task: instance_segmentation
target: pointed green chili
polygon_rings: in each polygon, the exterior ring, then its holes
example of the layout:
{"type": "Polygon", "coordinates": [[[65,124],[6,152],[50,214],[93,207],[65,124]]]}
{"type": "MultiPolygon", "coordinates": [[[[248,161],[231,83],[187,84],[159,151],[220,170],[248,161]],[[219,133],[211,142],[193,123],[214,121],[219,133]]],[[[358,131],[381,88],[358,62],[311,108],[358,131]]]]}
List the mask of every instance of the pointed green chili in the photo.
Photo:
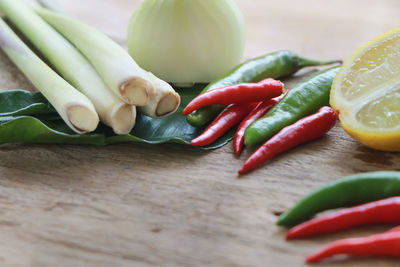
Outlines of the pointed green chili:
{"type": "Polygon", "coordinates": [[[331,86],[334,78],[339,70],[339,66],[338,66],[319,72],[292,88],[280,102],[276,105],[262,118],[251,124],[245,131],[245,146],[251,146],[260,144],[266,141],[276,134],[281,130],[286,127],[305,117],[314,113],[323,106],[329,105],[329,99],[331,86]]]}
{"type": "Polygon", "coordinates": [[[360,174],[349,176],[334,182],[310,194],[291,209],[280,217],[277,224],[283,226],[292,226],[308,220],[314,215],[320,212],[331,209],[354,206],[394,196],[400,196],[400,172],[392,171],[383,171],[379,172],[373,172],[360,174]]]}

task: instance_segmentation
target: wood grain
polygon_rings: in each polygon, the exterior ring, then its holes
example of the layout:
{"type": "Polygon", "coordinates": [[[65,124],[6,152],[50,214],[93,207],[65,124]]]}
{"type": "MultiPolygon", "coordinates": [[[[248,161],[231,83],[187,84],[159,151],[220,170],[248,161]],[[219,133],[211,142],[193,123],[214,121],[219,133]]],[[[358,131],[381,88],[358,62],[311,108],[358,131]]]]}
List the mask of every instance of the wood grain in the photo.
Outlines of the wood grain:
{"type": "MultiPolygon", "coordinates": [[[[331,241],[347,237],[363,236],[388,230],[390,226],[367,227],[316,238],[288,243],[284,241],[285,229],[275,227],[276,214],[287,209],[308,192],[343,176],[367,171],[400,169],[400,158],[398,154],[373,151],[358,144],[349,138],[338,125],[324,138],[279,156],[243,179],[238,179],[236,172],[250,150],[239,159],[234,156],[231,145],[210,153],[179,145],[152,146],[137,144],[103,147],[60,145],[34,145],[20,144],[0,146],[0,266],[302,266],[305,256],[331,241]]],[[[345,59],[361,44],[379,34],[398,25],[399,1],[346,0],[324,1],[313,0],[295,1],[283,0],[255,1],[237,0],[247,19],[248,35],[246,57],[251,57],[275,50],[290,49],[306,56],[322,59],[345,59]]],[[[68,12],[103,31],[125,46],[128,18],[140,1],[59,0],[68,12]]],[[[22,88],[33,90],[32,86],[0,51],[0,85],[2,89],[22,88]]],[[[352,259],[344,261],[331,261],[321,266],[398,266],[398,260],[372,259],[352,259]]],[[[288,81],[289,87],[302,76],[288,81]]]]}

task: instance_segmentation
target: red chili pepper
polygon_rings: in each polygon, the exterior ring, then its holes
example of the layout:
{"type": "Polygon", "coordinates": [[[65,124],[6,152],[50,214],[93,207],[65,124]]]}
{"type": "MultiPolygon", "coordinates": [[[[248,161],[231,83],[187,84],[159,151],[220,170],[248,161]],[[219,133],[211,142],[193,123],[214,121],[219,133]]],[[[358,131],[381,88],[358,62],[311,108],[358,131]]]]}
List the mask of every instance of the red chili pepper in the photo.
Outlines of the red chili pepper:
{"type": "Polygon", "coordinates": [[[345,209],[322,217],[317,218],[301,224],[293,228],[287,233],[286,238],[287,240],[291,239],[302,238],[346,229],[357,226],[380,223],[395,224],[395,223],[400,224],[400,197],[393,197],[387,199],[376,201],[350,208],[345,209]]]}
{"type": "Polygon", "coordinates": [[[257,83],[244,83],[213,90],[207,92],[200,95],[191,101],[183,111],[183,115],[187,115],[198,109],[202,107],[216,104],[220,105],[224,105],[246,103],[254,102],[263,101],[276,97],[282,94],[283,90],[283,84],[279,81],[272,79],[267,79],[257,83]]]}
{"type": "Polygon", "coordinates": [[[400,232],[400,226],[399,226],[397,227],[396,227],[388,231],[388,233],[393,232],[400,232]]]}
{"type": "Polygon", "coordinates": [[[320,251],[307,257],[306,259],[306,263],[311,264],[322,260],[332,256],[343,254],[358,256],[381,256],[400,257],[400,231],[390,231],[385,233],[371,236],[364,238],[352,238],[340,240],[332,243],[328,245],[320,251]]]}
{"type": "Polygon", "coordinates": [[[258,103],[232,104],[225,108],[220,114],[206,129],[200,136],[191,141],[192,146],[205,146],[211,144],[236,125],[252,110],[256,107],[258,103]]]}
{"type": "Polygon", "coordinates": [[[299,145],[316,139],[322,136],[330,130],[335,124],[337,120],[337,114],[329,107],[326,106],[319,109],[317,113],[304,118],[291,125],[286,127],[256,150],[245,163],[239,171],[238,174],[243,174],[252,170],[264,162],[281,153],[299,145]]]}
{"type": "Polygon", "coordinates": [[[245,131],[251,123],[252,123],[261,118],[275,105],[281,100],[282,100],[285,95],[286,94],[282,94],[282,95],[272,99],[265,101],[259,103],[247,117],[243,120],[239,126],[237,131],[235,134],[233,142],[234,149],[235,153],[239,156],[241,153],[243,149],[244,145],[244,135],[245,131]]]}

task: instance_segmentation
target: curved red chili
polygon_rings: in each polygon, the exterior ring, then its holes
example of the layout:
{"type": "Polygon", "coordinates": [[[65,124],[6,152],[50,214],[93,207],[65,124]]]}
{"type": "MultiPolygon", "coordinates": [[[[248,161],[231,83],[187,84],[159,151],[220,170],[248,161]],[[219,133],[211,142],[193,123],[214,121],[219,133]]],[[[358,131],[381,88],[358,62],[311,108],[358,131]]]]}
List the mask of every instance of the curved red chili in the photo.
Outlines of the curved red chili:
{"type": "Polygon", "coordinates": [[[198,109],[202,107],[216,104],[220,105],[224,105],[255,102],[264,101],[276,97],[282,94],[283,90],[283,84],[279,81],[272,79],[267,79],[257,83],[244,83],[217,89],[212,90],[200,95],[191,101],[183,111],[182,114],[187,115],[198,109]]]}
{"type": "Polygon", "coordinates": [[[244,137],[245,131],[250,124],[261,118],[276,104],[281,100],[282,100],[285,95],[286,94],[282,94],[282,95],[272,99],[265,101],[259,103],[243,121],[242,121],[237,130],[234,137],[233,144],[235,153],[239,156],[241,153],[243,149],[244,145],[244,137]]]}
{"type": "Polygon", "coordinates": [[[301,119],[292,125],[286,127],[256,150],[245,163],[239,171],[240,175],[248,172],[254,169],[264,162],[281,153],[299,145],[316,139],[322,136],[330,130],[335,124],[337,120],[337,116],[332,108],[326,106],[319,109],[317,113],[301,119]]]}
{"type": "Polygon", "coordinates": [[[393,232],[400,232],[400,226],[399,226],[397,227],[396,227],[388,231],[388,233],[393,232]]]}
{"type": "Polygon", "coordinates": [[[320,251],[307,257],[306,259],[306,263],[311,264],[322,260],[332,256],[344,254],[358,256],[381,256],[400,257],[400,233],[397,229],[397,231],[390,231],[382,234],[374,235],[369,237],[363,238],[352,238],[340,240],[332,243],[328,245],[320,251]]]}
{"type": "Polygon", "coordinates": [[[242,119],[257,106],[258,102],[254,103],[232,104],[225,108],[220,114],[206,129],[200,136],[191,141],[192,146],[205,146],[211,144],[236,125],[239,124],[242,119]]]}
{"type": "Polygon", "coordinates": [[[372,202],[354,207],[341,210],[337,212],[313,219],[294,227],[287,233],[286,238],[287,240],[312,236],[333,232],[346,229],[357,226],[380,223],[395,224],[400,224],[400,197],[394,197],[386,199],[372,202]]]}

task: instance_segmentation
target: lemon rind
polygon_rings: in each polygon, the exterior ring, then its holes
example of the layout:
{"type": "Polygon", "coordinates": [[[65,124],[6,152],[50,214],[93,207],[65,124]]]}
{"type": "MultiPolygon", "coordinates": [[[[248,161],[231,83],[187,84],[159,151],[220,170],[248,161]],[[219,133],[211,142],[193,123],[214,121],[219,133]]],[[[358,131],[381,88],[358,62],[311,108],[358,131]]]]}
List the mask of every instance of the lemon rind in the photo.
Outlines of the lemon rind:
{"type": "Polygon", "coordinates": [[[350,135],[354,139],[366,146],[377,150],[384,151],[396,152],[400,152],[400,132],[394,133],[372,133],[360,132],[356,130],[353,130],[347,127],[341,122],[341,124],[346,133],[350,135]]]}

